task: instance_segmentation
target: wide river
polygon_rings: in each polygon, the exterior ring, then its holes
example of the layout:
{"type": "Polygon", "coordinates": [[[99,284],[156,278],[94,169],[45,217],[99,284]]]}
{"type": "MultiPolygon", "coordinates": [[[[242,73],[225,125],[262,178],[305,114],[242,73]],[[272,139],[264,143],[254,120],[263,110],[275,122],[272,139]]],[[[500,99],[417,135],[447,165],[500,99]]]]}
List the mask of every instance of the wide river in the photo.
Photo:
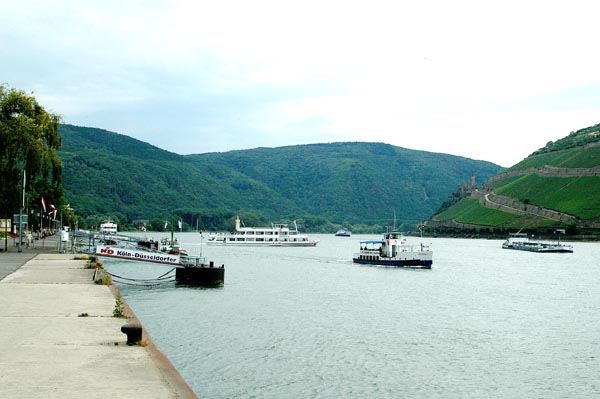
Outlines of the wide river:
{"type": "MultiPolygon", "coordinates": [[[[189,288],[169,283],[154,287],[117,284],[121,292],[155,342],[200,398],[600,398],[600,243],[574,243],[573,254],[539,254],[501,249],[502,240],[424,239],[434,250],[434,265],[430,271],[355,265],[351,260],[361,239],[374,238],[378,235],[343,237],[312,235],[321,242],[312,248],[210,246],[202,243],[199,233],[185,233],[176,235],[191,255],[200,254],[226,267],[224,287],[218,288],[189,288]]],[[[132,278],[155,278],[170,270],[168,266],[110,260],[103,261],[109,272],[132,278]]]]}

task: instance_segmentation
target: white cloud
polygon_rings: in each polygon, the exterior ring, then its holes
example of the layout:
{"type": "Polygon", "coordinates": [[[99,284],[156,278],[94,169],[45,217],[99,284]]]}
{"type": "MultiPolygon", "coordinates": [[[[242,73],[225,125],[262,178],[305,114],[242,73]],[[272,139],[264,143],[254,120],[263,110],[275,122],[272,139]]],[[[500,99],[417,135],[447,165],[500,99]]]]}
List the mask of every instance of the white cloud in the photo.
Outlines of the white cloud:
{"type": "Polygon", "coordinates": [[[462,0],[451,2],[435,0],[417,2],[376,0],[355,2],[309,0],[301,2],[267,0],[247,1],[63,1],[47,2],[23,0],[6,4],[0,18],[0,56],[12,62],[0,64],[0,76],[11,86],[34,92],[43,104],[64,116],[64,122],[105,128],[137,137],[163,148],[182,153],[335,141],[381,141],[400,146],[484,159],[509,166],[545,144],[578,129],[597,123],[600,57],[595,50],[597,5],[590,1],[508,1],[497,3],[462,0]]]}

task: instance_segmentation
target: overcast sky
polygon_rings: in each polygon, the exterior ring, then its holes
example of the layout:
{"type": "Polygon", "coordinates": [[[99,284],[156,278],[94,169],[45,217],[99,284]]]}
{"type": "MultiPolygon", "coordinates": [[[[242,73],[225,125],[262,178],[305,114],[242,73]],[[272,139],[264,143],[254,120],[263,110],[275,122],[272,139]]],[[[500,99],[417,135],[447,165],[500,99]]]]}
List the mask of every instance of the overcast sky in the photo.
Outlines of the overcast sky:
{"type": "Polygon", "coordinates": [[[32,93],[46,109],[62,115],[64,123],[101,128],[131,136],[179,154],[202,153],[237,149],[345,141],[383,142],[407,148],[458,155],[511,166],[546,144],[579,129],[600,123],[600,62],[598,18],[600,5],[597,1],[472,1],[456,0],[410,1],[244,0],[177,1],[145,0],[51,1],[2,1],[0,16],[0,83],[32,93]]]}

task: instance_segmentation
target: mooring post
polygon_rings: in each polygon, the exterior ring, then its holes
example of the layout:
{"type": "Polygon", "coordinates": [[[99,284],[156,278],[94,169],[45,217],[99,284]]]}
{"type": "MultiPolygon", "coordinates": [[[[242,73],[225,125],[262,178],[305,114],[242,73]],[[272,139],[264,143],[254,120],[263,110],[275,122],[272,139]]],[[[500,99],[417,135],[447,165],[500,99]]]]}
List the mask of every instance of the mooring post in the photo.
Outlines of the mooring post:
{"type": "Polygon", "coordinates": [[[129,323],[122,326],[121,329],[122,332],[127,335],[127,345],[133,345],[137,343],[142,340],[142,326],[139,324],[129,323]]]}

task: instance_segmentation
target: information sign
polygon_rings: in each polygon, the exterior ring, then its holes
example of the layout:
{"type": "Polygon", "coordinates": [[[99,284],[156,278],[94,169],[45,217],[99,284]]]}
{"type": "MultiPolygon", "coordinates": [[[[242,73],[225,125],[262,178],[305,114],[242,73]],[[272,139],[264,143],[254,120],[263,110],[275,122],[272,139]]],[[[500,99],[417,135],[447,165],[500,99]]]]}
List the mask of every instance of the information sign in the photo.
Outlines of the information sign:
{"type": "MultiPolygon", "coordinates": [[[[28,215],[24,214],[22,214],[21,217],[21,224],[27,224],[28,222],[28,215]]],[[[13,217],[13,223],[18,225],[19,223],[19,214],[14,214],[13,217]]]]}

